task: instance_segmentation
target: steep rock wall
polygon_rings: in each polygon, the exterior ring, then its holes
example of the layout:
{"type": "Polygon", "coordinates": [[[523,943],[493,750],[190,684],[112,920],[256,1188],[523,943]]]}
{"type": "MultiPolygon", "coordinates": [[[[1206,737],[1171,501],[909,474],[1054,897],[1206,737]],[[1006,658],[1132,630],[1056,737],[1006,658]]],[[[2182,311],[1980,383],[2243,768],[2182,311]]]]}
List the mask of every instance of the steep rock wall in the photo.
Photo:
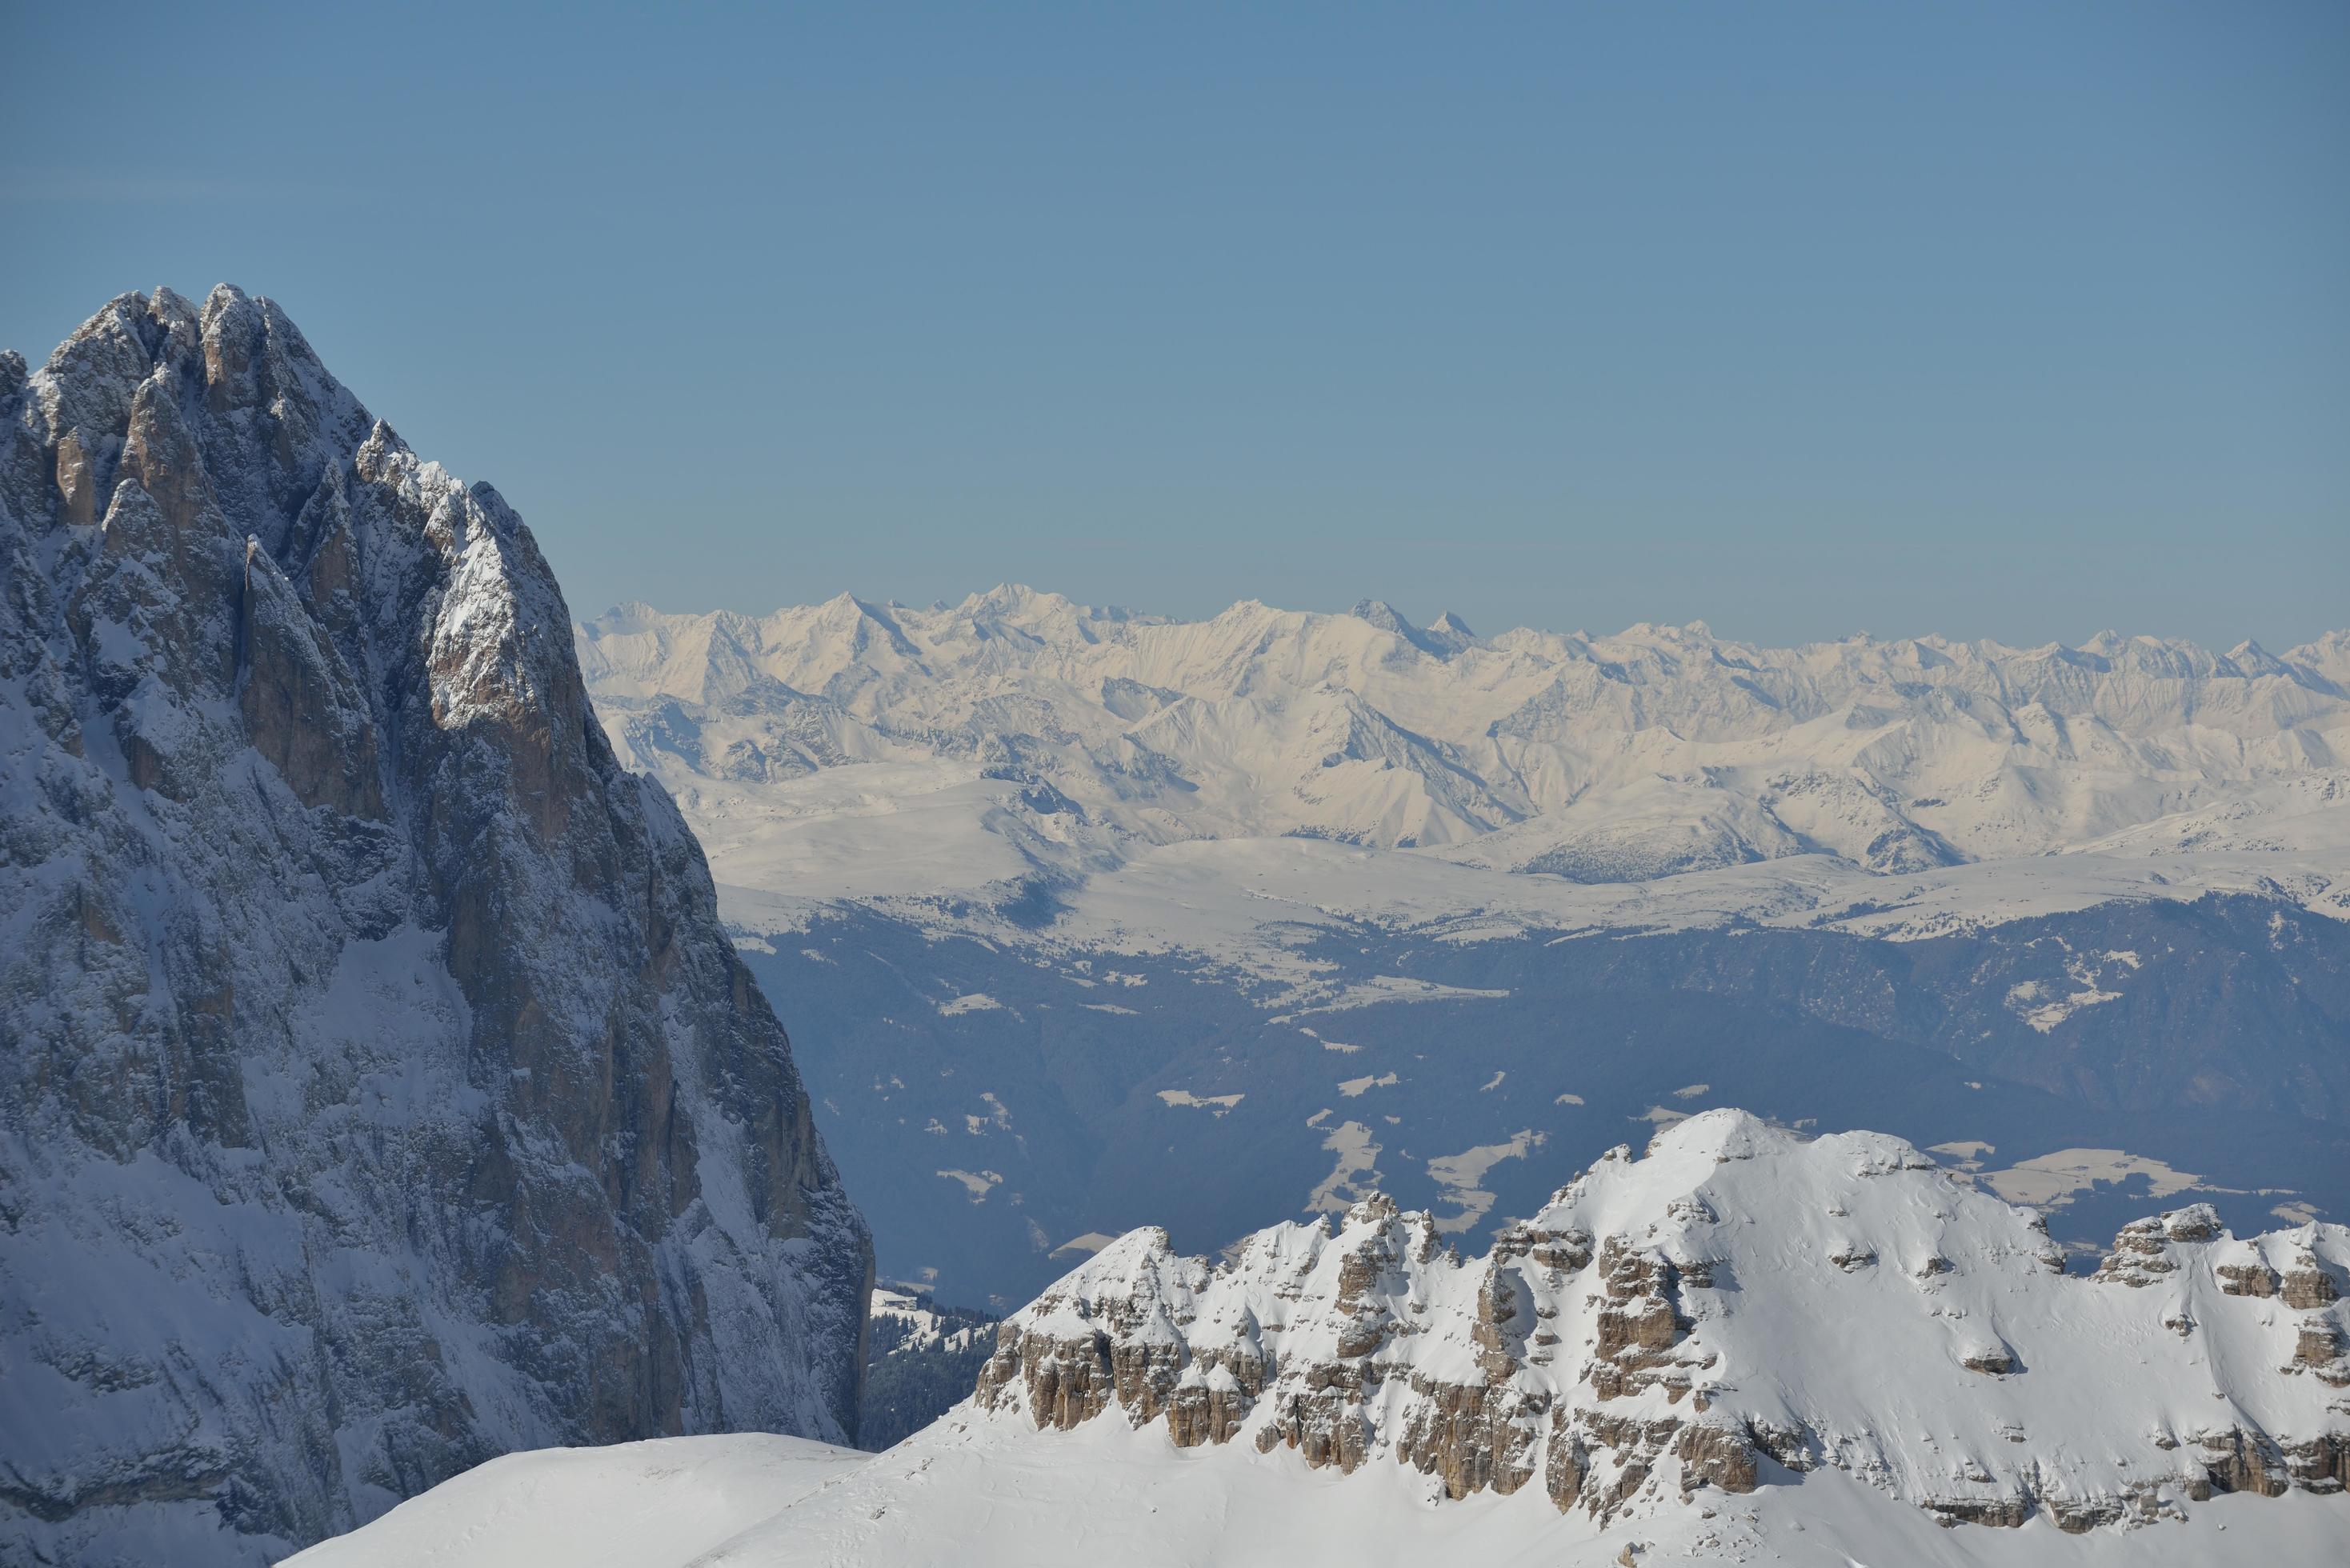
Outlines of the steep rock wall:
{"type": "Polygon", "coordinates": [[[339,1530],[502,1450],[692,1432],[764,1428],[845,1440],[854,1432],[871,1247],[815,1131],[785,1033],[719,929],[703,856],[662,790],[619,766],[583,691],[561,595],[528,530],[497,494],[420,459],[333,379],[279,309],[224,286],[199,307],[166,291],[112,301],[36,372],[0,356],[0,1556],[81,1562],[258,1563],[339,1530]]]}

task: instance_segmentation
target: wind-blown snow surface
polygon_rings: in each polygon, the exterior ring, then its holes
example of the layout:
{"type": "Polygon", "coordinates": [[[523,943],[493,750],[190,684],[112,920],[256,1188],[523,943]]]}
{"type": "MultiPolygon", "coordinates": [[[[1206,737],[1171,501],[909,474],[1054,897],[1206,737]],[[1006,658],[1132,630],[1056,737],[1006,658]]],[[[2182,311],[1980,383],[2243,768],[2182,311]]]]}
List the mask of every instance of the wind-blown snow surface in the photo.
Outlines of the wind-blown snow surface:
{"type": "MultiPolygon", "coordinates": [[[[1117,1241],[1007,1322],[973,1402],[859,1469],[778,1486],[776,1512],[711,1550],[600,1560],[638,1563],[1562,1561],[2008,1563],[2332,1562],[2350,1542],[2350,1361],[2343,1357],[2350,1231],[2317,1224],[2240,1241],[2195,1207],[2129,1227],[2096,1278],[2062,1274],[2033,1217],[1968,1186],[1901,1141],[1860,1132],[1805,1141],[1733,1111],[1711,1111],[1659,1134],[1645,1158],[1608,1156],[1480,1260],[1452,1255],[1428,1218],[1367,1202],[1336,1227],[1279,1226],[1243,1241],[1218,1265],[1176,1256],[1149,1230],[1117,1241]]],[[[386,1521],[300,1560],[304,1568],[486,1562],[462,1547],[489,1501],[446,1488],[409,1508],[450,1551],[399,1556],[386,1521]]],[[[616,1460],[581,1454],[561,1463],[588,1472],[616,1460]]]]}
{"type": "Polygon", "coordinates": [[[1894,932],[2082,907],[2114,896],[2185,898],[2208,889],[2273,891],[2337,915],[2350,913],[2350,632],[2275,656],[2247,643],[2221,656],[2178,640],[2103,635],[2078,649],[1863,638],[1794,649],[1761,649],[1691,628],[1637,627],[1610,639],[1518,630],[1479,639],[1451,618],[1423,631],[1376,602],[1342,616],[1285,612],[1246,602],[1207,622],[1170,622],[1009,587],[930,611],[840,598],[763,618],[619,608],[577,629],[584,670],[621,753],[671,786],[721,869],[730,919],[756,929],[819,898],[1008,908],[1041,887],[1085,929],[1199,945],[1319,909],[1363,907],[1405,921],[1473,909],[1515,926],[1715,924],[1729,916],[1894,932]],[[1260,838],[1304,836],[1376,853],[1278,857],[1255,887],[1260,838]],[[1134,919],[1180,898],[1191,918],[1134,919]]]}
{"type": "Polygon", "coordinates": [[[494,1454],[517,1448],[752,1427],[844,1438],[854,1428],[870,1245],[815,1131],[784,1033],[718,926],[706,863],[664,793],[618,765],[581,689],[562,597],[526,527],[488,485],[465,486],[416,455],[333,379],[278,308],[224,286],[199,307],[165,291],[115,299],[35,372],[0,354],[0,1558],[12,1562],[257,1563],[351,1524],[494,1454]]]}
{"type": "Polygon", "coordinates": [[[494,1459],[394,1509],[357,1534],[323,1544],[289,1560],[307,1568],[622,1568],[690,1563],[807,1493],[852,1474],[869,1455],[795,1437],[747,1434],[729,1437],[655,1439],[594,1449],[537,1450],[494,1459]]]}
{"type": "MultiPolygon", "coordinates": [[[[1381,1469],[1347,1477],[1310,1470],[1292,1454],[1172,1449],[1162,1433],[1101,1423],[1042,1442],[995,1424],[944,1422],[879,1457],[833,1449],[844,1462],[806,1490],[798,1476],[775,1487],[770,1514],[713,1547],[695,1516],[707,1495],[667,1456],[620,1473],[612,1450],[563,1450],[528,1456],[549,1472],[578,1477],[546,1488],[543,1506],[453,1497],[454,1482],[405,1506],[416,1521],[403,1536],[380,1532],[399,1515],[293,1558],[287,1568],[1176,1568],[1480,1563],[1569,1568],[1618,1568],[1628,1547],[1638,1568],[1680,1563],[1784,1563],[1839,1568],[2209,1568],[2217,1563],[2321,1564],[2339,1560],[2345,1529],[2338,1499],[2219,1497],[2162,1530],[2064,1535],[2043,1519],[2013,1531],[1946,1530],[1837,1471],[1733,1500],[1711,1497],[1675,1516],[1601,1529],[1582,1515],[1562,1520],[1536,1497],[1444,1501],[1429,1483],[1381,1469]],[[676,1523],[673,1538],[629,1551],[571,1546],[614,1515],[622,1531],[649,1519],[676,1523]],[[482,1510],[544,1525],[477,1536],[482,1510]]],[[[674,1440],[718,1464],[760,1439],[737,1436],[674,1440]]]]}

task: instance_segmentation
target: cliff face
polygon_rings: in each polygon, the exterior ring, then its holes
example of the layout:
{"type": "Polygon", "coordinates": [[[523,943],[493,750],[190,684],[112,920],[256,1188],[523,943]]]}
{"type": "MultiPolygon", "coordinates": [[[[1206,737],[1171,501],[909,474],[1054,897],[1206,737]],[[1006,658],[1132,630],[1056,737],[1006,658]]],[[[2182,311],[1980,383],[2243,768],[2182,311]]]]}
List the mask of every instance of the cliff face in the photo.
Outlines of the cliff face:
{"type": "Polygon", "coordinates": [[[976,1398],[997,1420],[1065,1430],[1096,1419],[1164,1424],[1179,1447],[1244,1441],[1348,1471],[1383,1459],[1438,1478],[1450,1497],[1533,1489],[1600,1522],[1657,1515],[1708,1488],[1736,1494],[1823,1466],[1848,1472],[1947,1522],[2017,1525],[2042,1512],[2067,1532],[2178,1518],[2217,1491],[2339,1493],[2350,1480],[2349,1231],[2320,1224],[2237,1241],[2201,1205],[2131,1225],[2095,1278],[2070,1277],[2033,1215],[1976,1190],[1901,1140],[1860,1132],[1806,1141],[1727,1109],[1706,1113],[1660,1133],[1643,1160],[1616,1150],[1474,1261],[1452,1253],[1430,1220],[1372,1197],[1335,1228],[1283,1224],[1247,1239],[1218,1266],[1173,1255],[1163,1232],[1139,1230],[1115,1242],[1003,1324],[976,1398]]]}
{"type": "Polygon", "coordinates": [[[36,371],[0,356],[0,1556],[79,1561],[256,1562],[343,1528],[501,1450],[690,1432],[765,1428],[844,1441],[854,1433],[870,1242],[816,1136],[784,1032],[718,927],[706,863],[664,792],[619,766],[584,694],[563,599],[527,529],[494,492],[422,462],[332,379],[276,306],[221,287],[199,308],[166,291],[114,300],[36,371]]]}

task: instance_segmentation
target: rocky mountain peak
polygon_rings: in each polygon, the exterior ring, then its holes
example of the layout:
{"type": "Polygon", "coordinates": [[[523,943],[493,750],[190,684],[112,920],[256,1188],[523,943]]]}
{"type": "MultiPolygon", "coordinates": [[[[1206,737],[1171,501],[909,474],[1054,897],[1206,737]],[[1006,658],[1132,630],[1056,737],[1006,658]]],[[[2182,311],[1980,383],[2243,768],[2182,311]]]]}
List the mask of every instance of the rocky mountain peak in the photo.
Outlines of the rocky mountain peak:
{"type": "Polygon", "coordinates": [[[1115,1414],[1138,1428],[1161,1420],[1179,1447],[1244,1441],[1349,1471],[1387,1456],[1440,1480],[1448,1497],[1540,1486],[1559,1511],[1631,1520],[1826,1466],[1857,1475],[1948,1523],[2015,1525],[2043,1512],[2065,1532],[2180,1517],[2218,1490],[2338,1492],[2350,1479],[2350,1368],[2340,1282],[2350,1269],[2350,1230],[2324,1224],[2238,1241],[2201,1205],[2131,1225],[2096,1278],[2069,1277],[2037,1216],[1978,1189],[1902,1140],[1863,1132],[1806,1139],[1738,1111],[1719,1109],[1664,1129],[1642,1157],[1614,1149],[1475,1259],[1445,1248],[1432,1221],[1374,1196],[1333,1226],[1284,1224],[1247,1238],[1216,1265],[1175,1255],[1163,1231],[1130,1232],[1005,1321],[975,1399],[994,1419],[1061,1431],[1115,1414]]]}
{"type": "Polygon", "coordinates": [[[0,375],[0,1175],[11,1218],[0,1242],[0,1350],[19,1421],[0,1423],[0,1554],[91,1562],[264,1563],[508,1448],[749,1428],[846,1438],[854,1425],[870,1244],[815,1133],[785,1034],[717,924],[707,866],[665,793],[618,764],[582,686],[563,597],[528,528],[489,485],[466,486],[413,452],[333,379],[276,305],[224,286],[198,306],[166,289],[110,301],[35,372],[0,375]]]}

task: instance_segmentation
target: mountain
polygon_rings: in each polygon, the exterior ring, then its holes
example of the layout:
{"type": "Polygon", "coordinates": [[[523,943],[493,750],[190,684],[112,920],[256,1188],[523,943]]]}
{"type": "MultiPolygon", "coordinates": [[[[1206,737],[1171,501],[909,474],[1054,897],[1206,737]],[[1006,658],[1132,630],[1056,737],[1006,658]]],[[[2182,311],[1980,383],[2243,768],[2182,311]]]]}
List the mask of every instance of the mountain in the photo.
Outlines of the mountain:
{"type": "MultiPolygon", "coordinates": [[[[1378,600],[1341,616],[1287,612],[1245,602],[1208,621],[1178,623],[1008,587],[933,611],[840,598],[759,618],[621,607],[577,628],[583,667],[621,753],[665,781],[743,887],[800,897],[993,898],[1034,884],[1084,912],[1086,885],[1162,886],[1197,843],[1291,836],[1415,855],[1409,904],[1424,909],[1503,905],[1603,920],[1617,898],[1576,889],[1711,871],[1735,908],[1768,919],[1785,880],[1749,869],[1774,865],[1846,891],[1892,877],[1965,889],[1971,904],[1998,909],[2018,895],[1976,867],[2049,856],[2084,857],[2046,876],[2144,875],[2157,858],[2172,889],[2244,886],[2243,855],[2267,852],[2305,900],[2342,914],[2350,841],[2350,664],[2341,633],[2276,657],[2248,644],[2219,655],[2181,641],[2103,635],[2078,648],[1863,638],[1782,650],[1722,640],[1705,628],[1638,626],[1610,639],[1518,630],[1478,639],[1452,617],[1422,630],[1378,600]],[[1539,873],[1513,887],[1477,871],[1539,873]]],[[[1348,877],[1335,859],[1324,877],[1341,896],[1364,896],[1380,873],[1348,877]]]]}
{"type": "Polygon", "coordinates": [[[657,1465],[686,1477],[662,1495],[652,1454],[548,1455],[481,1471],[302,1560],[302,1568],[530,1560],[557,1523],[536,1497],[627,1489],[613,1516],[687,1506],[712,1523],[687,1549],[629,1553],[629,1564],[1363,1561],[2053,1563],[2329,1560],[2350,1532],[2350,1230],[2316,1223],[2238,1239],[2199,1204],[2126,1225],[2093,1276],[2068,1275],[2042,1223],[1900,1140],[1862,1132],[1808,1138],[1720,1109],[1660,1132],[1642,1158],[1613,1149],[1478,1258],[1456,1253],[1435,1216],[1367,1199],[1332,1224],[1280,1225],[1239,1241],[1216,1262],[1178,1255],[1159,1231],[1115,1241],[1003,1324],[972,1401],[889,1453],[853,1468],[818,1453],[701,1449],[701,1465],[767,1466],[765,1518],[750,1486],[704,1512],[706,1481],[666,1450],[657,1465]]]}
{"type": "Polygon", "coordinates": [[[1742,1494],[1773,1477],[1828,1466],[1865,1475],[1892,1496],[1954,1521],[2013,1525],[2043,1510],[2062,1531],[2159,1518],[2220,1490],[2340,1492],[2350,1480],[2350,1310],[2339,1305],[2350,1231],[2317,1224],[2237,1241],[2202,1205],[2129,1226],[2094,1278],[2071,1278],[2038,1218],[1970,1187],[1901,1140],[1860,1133],[1804,1140],[1737,1112],[1718,1109],[1666,1129],[1639,1161],[1620,1146],[1471,1264],[1450,1253],[1435,1216],[1401,1214],[1382,1196],[1355,1205],[1336,1229],[1287,1224],[1242,1241],[1217,1268],[1175,1255],[1160,1231],[1129,1233],[1007,1322],[975,1396],[981,1408],[1064,1429],[1117,1408],[1134,1425],[1162,1419],[1177,1447],[1243,1441],[1347,1470],[1384,1459],[1440,1478],[1449,1498],[1537,1486],[1558,1511],[1638,1517],[1700,1487],[1742,1494]]]}
{"type": "Polygon", "coordinates": [[[1383,1191],[1480,1247],[1612,1145],[1708,1106],[1739,1104],[1788,1124],[1878,1127],[2045,1206],[2060,1243],[2087,1259],[2123,1220],[2158,1200],[2210,1202],[2238,1230],[2339,1212],[2350,1139],[2350,633],[2277,654],[2106,635],[2076,648],[1866,639],[1770,650],[1690,628],[1637,627],[1608,639],[1414,624],[1387,603],[1325,616],[1247,605],[1187,623],[1004,587],[928,611],[846,597],[760,618],[620,608],[577,628],[583,667],[619,753],[665,782],[711,855],[723,914],[763,987],[789,1006],[819,1120],[875,1227],[889,1277],[1008,1311],[1110,1237],[1156,1223],[1188,1251],[1383,1191]]]}
{"type": "Polygon", "coordinates": [[[36,370],[0,356],[0,1557],[21,1562],[263,1563],[511,1449],[760,1428],[841,1442],[854,1435],[871,1249],[819,1137],[783,1031],[719,925],[704,858],[664,792],[616,761],[582,686],[561,595],[527,528],[497,494],[422,461],[335,380],[277,306],[223,286],[199,307],[166,290],[114,299],[36,370]]]}

